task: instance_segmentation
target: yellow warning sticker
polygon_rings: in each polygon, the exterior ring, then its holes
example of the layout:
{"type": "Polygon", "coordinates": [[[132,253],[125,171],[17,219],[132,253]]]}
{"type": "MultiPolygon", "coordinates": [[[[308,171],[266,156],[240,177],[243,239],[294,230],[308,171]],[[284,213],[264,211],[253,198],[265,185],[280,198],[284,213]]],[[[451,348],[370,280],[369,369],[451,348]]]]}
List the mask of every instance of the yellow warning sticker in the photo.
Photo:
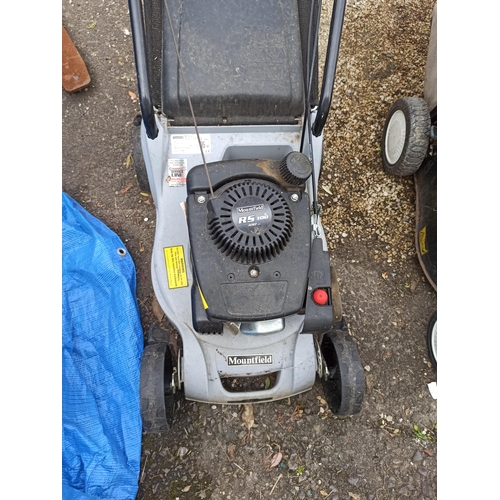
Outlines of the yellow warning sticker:
{"type": "Polygon", "coordinates": [[[425,226],[420,230],[419,235],[419,241],[420,253],[421,255],[425,255],[428,251],[427,247],[426,234],[426,226],[425,226]]]}
{"type": "Polygon", "coordinates": [[[164,252],[168,282],[169,289],[174,289],[188,286],[188,282],[183,246],[174,246],[172,247],[165,247],[164,252]]]}

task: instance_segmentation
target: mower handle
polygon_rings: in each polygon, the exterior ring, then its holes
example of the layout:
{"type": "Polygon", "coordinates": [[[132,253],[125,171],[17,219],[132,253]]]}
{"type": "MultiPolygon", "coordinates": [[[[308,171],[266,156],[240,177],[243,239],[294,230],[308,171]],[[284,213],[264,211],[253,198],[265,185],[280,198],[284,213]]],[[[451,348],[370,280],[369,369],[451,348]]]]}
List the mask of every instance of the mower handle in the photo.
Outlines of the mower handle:
{"type": "Polygon", "coordinates": [[[144,26],[143,12],[140,0],[128,0],[130,14],[134,54],[138,79],[138,84],[139,98],[142,116],[147,136],[151,139],[155,139],[158,134],[158,128],[155,119],[152,101],[150,94],[150,88],[146,60],[146,50],[144,26]]]}
{"type": "Polygon", "coordinates": [[[322,132],[327,119],[331,104],[340,44],[343,23],[346,4],[346,0],[335,0],[332,13],[325,66],[323,77],[321,94],[316,118],[312,127],[312,132],[315,137],[320,136],[322,132]]]}

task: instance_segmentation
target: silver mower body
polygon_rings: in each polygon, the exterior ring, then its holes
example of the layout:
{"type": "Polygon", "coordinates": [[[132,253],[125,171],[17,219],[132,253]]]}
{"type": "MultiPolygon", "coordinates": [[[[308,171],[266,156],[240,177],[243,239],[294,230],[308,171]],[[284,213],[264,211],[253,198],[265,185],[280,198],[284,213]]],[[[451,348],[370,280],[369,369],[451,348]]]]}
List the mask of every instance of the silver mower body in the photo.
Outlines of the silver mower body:
{"type": "MultiPolygon", "coordinates": [[[[186,399],[214,403],[237,403],[275,400],[288,397],[311,389],[315,381],[318,364],[318,346],[313,335],[301,334],[305,315],[295,314],[287,317],[255,322],[226,322],[221,334],[200,334],[193,327],[191,289],[193,282],[193,271],[186,213],[186,176],[191,168],[203,162],[194,127],[171,127],[164,118],[157,119],[159,133],[155,140],[149,139],[142,125],[141,142],[151,190],[156,209],[156,230],[151,267],[154,290],[161,307],[182,338],[182,357],[178,367],[186,399]],[[275,373],[276,381],[271,389],[248,392],[230,392],[223,387],[222,378],[254,376],[275,373]]],[[[288,153],[300,150],[301,125],[261,125],[254,126],[198,127],[207,163],[253,157],[280,160],[288,153]]],[[[320,172],[322,145],[322,135],[313,139],[316,182],[320,172]]],[[[311,216],[311,238],[320,236],[325,252],[327,247],[319,217],[311,216]]],[[[311,179],[306,191],[310,190],[311,179]]]]}

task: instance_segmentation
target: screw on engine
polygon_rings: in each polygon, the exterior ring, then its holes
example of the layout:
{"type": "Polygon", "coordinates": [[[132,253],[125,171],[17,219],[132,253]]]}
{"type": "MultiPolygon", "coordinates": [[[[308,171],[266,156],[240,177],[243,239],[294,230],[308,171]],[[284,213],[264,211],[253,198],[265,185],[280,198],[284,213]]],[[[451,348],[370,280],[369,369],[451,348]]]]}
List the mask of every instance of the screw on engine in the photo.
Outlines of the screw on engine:
{"type": "Polygon", "coordinates": [[[249,275],[251,278],[255,278],[259,276],[259,269],[255,266],[253,266],[249,268],[249,275]]]}

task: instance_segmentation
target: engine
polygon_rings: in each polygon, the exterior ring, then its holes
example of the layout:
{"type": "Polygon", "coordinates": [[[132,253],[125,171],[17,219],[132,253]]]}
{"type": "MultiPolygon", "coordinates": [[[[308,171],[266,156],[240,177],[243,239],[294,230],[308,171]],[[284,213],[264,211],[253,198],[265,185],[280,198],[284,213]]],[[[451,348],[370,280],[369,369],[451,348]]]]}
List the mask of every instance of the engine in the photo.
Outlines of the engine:
{"type": "Polygon", "coordinates": [[[294,314],[304,308],[311,252],[311,230],[309,197],[305,191],[305,182],[312,172],[310,161],[302,153],[292,152],[281,161],[261,160],[231,160],[212,163],[207,166],[214,194],[211,198],[205,167],[200,165],[190,169],[187,178],[187,217],[195,282],[192,288],[194,327],[201,333],[219,332],[223,321],[262,321],[294,314]]]}

